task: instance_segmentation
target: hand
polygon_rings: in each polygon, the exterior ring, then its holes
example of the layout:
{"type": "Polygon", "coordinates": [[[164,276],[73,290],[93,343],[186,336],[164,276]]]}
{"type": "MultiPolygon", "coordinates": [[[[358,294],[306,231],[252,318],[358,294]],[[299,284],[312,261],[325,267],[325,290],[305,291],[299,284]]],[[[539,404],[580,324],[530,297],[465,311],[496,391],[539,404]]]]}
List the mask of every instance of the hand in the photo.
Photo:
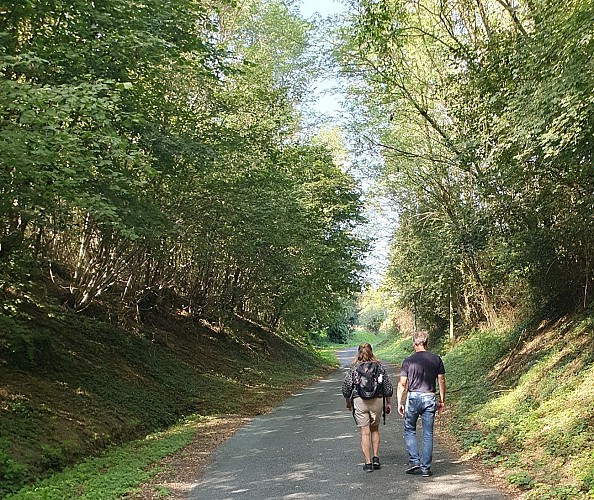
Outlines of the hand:
{"type": "Polygon", "coordinates": [[[389,403],[386,404],[386,408],[385,412],[387,415],[391,413],[391,404],[389,403]]]}
{"type": "Polygon", "coordinates": [[[399,404],[398,409],[398,413],[402,416],[404,416],[404,411],[405,409],[404,404],[399,404]]]}
{"type": "Polygon", "coordinates": [[[346,404],[346,406],[345,404],[347,410],[351,410],[351,405],[349,401],[347,399],[346,404]]]}
{"type": "Polygon", "coordinates": [[[438,402],[437,404],[437,408],[438,414],[441,414],[445,409],[445,402],[438,402]]]}

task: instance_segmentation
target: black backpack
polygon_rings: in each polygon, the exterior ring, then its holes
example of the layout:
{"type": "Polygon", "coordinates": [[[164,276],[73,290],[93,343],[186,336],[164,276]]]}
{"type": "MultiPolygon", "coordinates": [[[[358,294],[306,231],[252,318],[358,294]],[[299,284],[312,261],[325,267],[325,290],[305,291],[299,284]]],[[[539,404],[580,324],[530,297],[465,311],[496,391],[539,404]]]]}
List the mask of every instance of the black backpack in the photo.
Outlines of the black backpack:
{"type": "Polygon", "coordinates": [[[380,364],[376,362],[363,362],[356,365],[353,378],[353,394],[351,398],[351,404],[353,417],[356,423],[354,401],[355,391],[363,399],[369,399],[377,397],[381,394],[383,401],[383,408],[382,415],[384,426],[386,418],[386,400],[383,388],[383,384],[382,375],[380,371],[380,364]]]}
{"type": "Polygon", "coordinates": [[[356,365],[354,373],[354,386],[359,396],[363,399],[369,399],[374,398],[380,395],[380,364],[376,362],[363,362],[356,365]]]}

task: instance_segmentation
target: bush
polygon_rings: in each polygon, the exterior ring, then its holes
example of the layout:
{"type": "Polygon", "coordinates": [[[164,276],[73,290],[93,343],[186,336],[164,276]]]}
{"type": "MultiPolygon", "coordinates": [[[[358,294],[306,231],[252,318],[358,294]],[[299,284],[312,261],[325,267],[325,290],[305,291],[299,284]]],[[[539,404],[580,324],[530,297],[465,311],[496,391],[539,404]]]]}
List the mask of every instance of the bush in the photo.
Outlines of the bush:
{"type": "Polygon", "coordinates": [[[25,466],[16,462],[9,457],[4,448],[7,442],[3,439],[0,443],[0,498],[4,498],[7,494],[17,492],[22,485],[26,470],[25,466]]]}
{"type": "Polygon", "coordinates": [[[345,344],[348,341],[349,329],[347,325],[343,323],[342,324],[336,323],[326,329],[327,335],[328,340],[332,342],[345,344]]]}

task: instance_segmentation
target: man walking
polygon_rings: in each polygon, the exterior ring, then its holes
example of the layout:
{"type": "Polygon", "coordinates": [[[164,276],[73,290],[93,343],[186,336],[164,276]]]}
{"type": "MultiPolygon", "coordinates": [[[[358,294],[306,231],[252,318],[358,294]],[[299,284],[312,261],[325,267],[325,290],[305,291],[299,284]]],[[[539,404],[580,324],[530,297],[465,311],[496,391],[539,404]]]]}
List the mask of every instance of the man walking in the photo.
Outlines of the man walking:
{"type": "Polygon", "coordinates": [[[397,392],[399,414],[404,417],[404,437],[409,457],[409,466],[405,473],[414,474],[420,471],[423,477],[428,477],[432,475],[431,469],[433,449],[433,436],[434,420],[436,409],[440,413],[444,410],[446,386],[445,379],[445,369],[441,357],[427,351],[428,334],[418,330],[413,336],[413,346],[415,353],[403,360],[397,392]],[[420,458],[416,432],[418,418],[421,417],[422,427],[421,451],[420,458]],[[408,388],[405,408],[403,397],[408,388]],[[436,380],[439,388],[439,393],[436,392],[436,380]]]}

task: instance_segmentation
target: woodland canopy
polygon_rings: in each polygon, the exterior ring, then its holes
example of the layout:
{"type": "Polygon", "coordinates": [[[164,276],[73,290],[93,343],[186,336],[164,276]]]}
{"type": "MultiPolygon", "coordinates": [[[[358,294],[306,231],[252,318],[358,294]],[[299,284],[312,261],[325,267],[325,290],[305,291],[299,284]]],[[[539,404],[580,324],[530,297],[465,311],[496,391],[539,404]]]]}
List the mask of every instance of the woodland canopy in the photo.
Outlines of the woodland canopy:
{"type": "MultiPolygon", "coordinates": [[[[331,324],[346,310],[344,300],[360,288],[365,243],[354,229],[364,220],[360,186],[341,166],[335,150],[307,136],[300,113],[319,69],[310,49],[317,26],[303,19],[294,3],[262,0],[235,5],[224,2],[106,0],[101,2],[12,0],[4,3],[0,13],[0,270],[3,287],[26,290],[30,274],[36,270],[58,282],[64,291],[63,303],[81,311],[110,292],[110,315],[144,315],[164,306],[216,322],[236,313],[270,328],[304,332],[331,324]]],[[[491,322],[505,312],[543,307],[572,308],[591,304],[594,214],[594,171],[591,166],[594,119],[593,3],[588,0],[414,0],[352,0],[334,27],[334,56],[349,84],[352,134],[366,151],[381,153],[373,174],[398,216],[384,286],[404,307],[415,307],[428,322],[444,327],[448,317],[468,327],[491,322]]]]}
{"type": "Polygon", "coordinates": [[[226,2],[105,0],[101,2],[9,0],[0,7],[0,278],[5,292],[27,293],[31,275],[51,277],[63,290],[62,303],[83,311],[109,294],[109,301],[102,304],[112,318],[136,316],[139,320],[160,309],[174,309],[191,317],[220,323],[234,313],[266,327],[300,333],[329,323],[343,308],[343,299],[359,288],[363,242],[353,230],[362,220],[360,190],[354,179],[340,167],[331,148],[311,141],[302,130],[298,107],[306,96],[314,67],[306,52],[313,27],[283,2],[255,1],[236,6],[226,2]]]}
{"type": "Polygon", "coordinates": [[[358,120],[356,133],[368,146],[382,153],[376,173],[399,219],[392,243],[386,286],[408,308],[414,304],[429,323],[443,327],[450,317],[471,328],[513,311],[533,312],[543,307],[559,311],[588,306],[592,301],[592,262],[594,255],[594,170],[592,164],[594,125],[594,3],[589,0],[418,0],[350,1],[350,19],[338,30],[343,41],[337,52],[344,74],[352,77],[350,93],[358,120]]]}

